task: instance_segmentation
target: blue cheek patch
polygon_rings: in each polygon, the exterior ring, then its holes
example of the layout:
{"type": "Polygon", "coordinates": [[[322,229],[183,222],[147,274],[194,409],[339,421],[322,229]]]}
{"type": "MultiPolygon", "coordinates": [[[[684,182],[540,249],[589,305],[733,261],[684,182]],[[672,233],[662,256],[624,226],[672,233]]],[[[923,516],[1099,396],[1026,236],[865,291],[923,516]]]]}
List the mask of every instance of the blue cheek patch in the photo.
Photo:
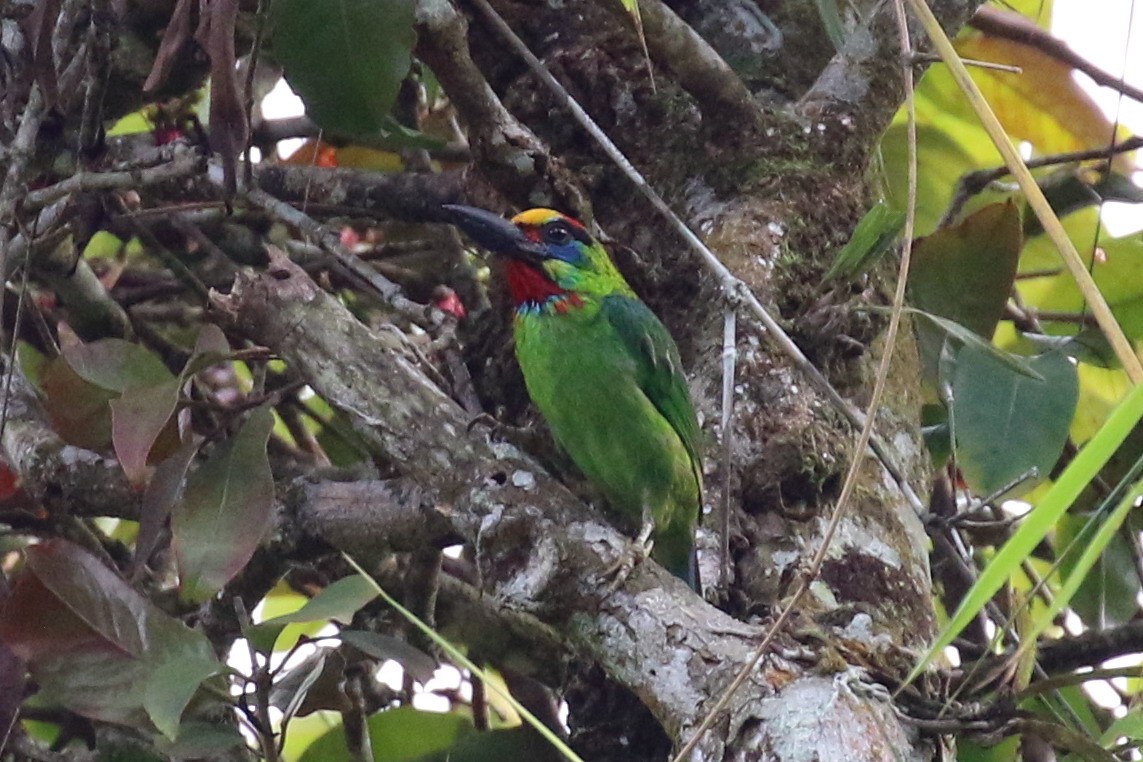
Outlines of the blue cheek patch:
{"type": "Polygon", "coordinates": [[[562,261],[578,267],[583,265],[588,261],[581,246],[577,241],[573,241],[561,246],[548,245],[548,249],[553,257],[562,261]]]}

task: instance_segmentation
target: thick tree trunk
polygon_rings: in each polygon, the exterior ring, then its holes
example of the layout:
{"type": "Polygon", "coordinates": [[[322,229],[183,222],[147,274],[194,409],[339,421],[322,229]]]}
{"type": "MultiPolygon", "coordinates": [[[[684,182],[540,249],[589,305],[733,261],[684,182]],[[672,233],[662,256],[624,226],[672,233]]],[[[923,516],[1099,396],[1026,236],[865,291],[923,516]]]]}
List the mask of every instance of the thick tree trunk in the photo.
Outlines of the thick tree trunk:
{"type": "MultiPolygon", "coordinates": [[[[768,305],[840,392],[858,406],[868,399],[884,321],[856,311],[865,303],[881,304],[891,290],[891,269],[874,274],[868,289],[823,295],[820,277],[874,196],[869,157],[902,97],[900,46],[892,4],[864,3],[836,55],[812,3],[782,3],[769,38],[761,25],[753,42],[734,37],[747,25],[709,23],[714,19],[758,15],[732,0],[680,3],[674,7],[710,33],[709,38],[743,74],[748,90],[667,8],[654,0],[640,4],[655,81],[620,3],[573,2],[552,6],[494,0],[496,9],[722,261],[768,305]]],[[[548,182],[505,182],[496,171],[486,176],[517,207],[547,203],[582,214],[585,195],[602,230],[615,240],[614,255],[636,288],[666,321],[681,345],[709,441],[706,508],[712,518],[724,499],[732,507],[732,576],[723,608],[740,619],[775,613],[820,544],[851,455],[855,431],[752,321],[739,321],[734,419],[730,432],[719,431],[723,316],[728,307],[717,282],[575,123],[533,74],[510,55],[482,12],[472,15],[469,34],[474,60],[505,104],[553,158],[548,182]],[[561,195],[568,171],[584,194],[561,195]],[[716,444],[733,438],[727,457],[716,444]]],[[[857,655],[898,675],[934,631],[926,536],[912,506],[875,458],[864,454],[858,487],[809,596],[799,606],[801,628],[824,626],[828,647],[811,638],[811,653],[844,655],[830,677],[815,667],[770,658],[751,687],[744,687],[695,757],[706,759],[920,759],[932,756],[932,746],[913,735],[875,694],[851,689],[857,655]]],[[[676,746],[726,685],[727,667],[721,656],[696,662],[683,645],[712,619],[676,622],[683,634],[669,640],[667,665],[685,666],[685,683],[703,695],[698,709],[680,725],[664,720],[662,696],[648,694],[639,674],[663,670],[646,661],[603,662],[611,677],[634,691],[663,723],[676,746]]],[[[927,458],[919,437],[919,372],[910,337],[900,340],[877,430],[912,485],[927,484],[927,458]]],[[[639,712],[617,719],[614,702],[599,700],[599,676],[587,674],[573,694],[572,718],[579,738],[607,737],[618,727],[635,728],[639,712]]],[[[956,30],[978,3],[961,0],[933,4],[946,25],[956,30]]],[[[718,578],[716,527],[709,526],[703,570],[707,579],[718,578]]],[[[624,653],[631,643],[608,641],[607,653],[624,653]]],[[[591,643],[612,630],[579,632],[591,643]]],[[[426,33],[420,45],[431,50],[437,37],[426,33]]],[[[501,384],[483,389],[491,397],[505,393],[501,384]]],[[[914,45],[926,46],[914,29],[914,45]]]]}
{"type": "MultiPolygon", "coordinates": [[[[494,32],[482,11],[467,19],[445,0],[420,0],[418,54],[435,72],[469,128],[480,180],[464,184],[471,201],[501,208],[552,205],[591,219],[610,237],[617,263],[678,339],[706,436],[707,521],[701,540],[703,577],[714,584],[720,575],[719,507],[730,506],[729,579],[711,586],[715,607],[653,564],[640,564],[619,590],[608,591],[609,571],[631,544],[526,453],[489,435],[437,386],[415,347],[395,332],[372,332],[284,257],[214,300],[215,317],[272,350],[350,421],[392,478],[344,488],[294,484],[280,508],[282,558],[317,538],[361,557],[462,540],[476,549],[481,597],[443,585],[440,615],[469,625],[473,642],[489,629],[503,628],[539,675],[570,655],[590,664],[568,680],[574,741],[587,759],[658,759],[688,741],[744,666],[823,541],[856,437],[849,423],[745,311],[738,320],[733,420],[720,428],[724,316],[733,306],[719,283],[494,32]],[[625,734],[625,753],[617,755],[616,728],[625,734]]],[[[835,54],[811,1],[785,3],[770,27],[742,0],[679,0],[674,11],[656,0],[640,2],[654,84],[629,15],[613,0],[524,3],[495,0],[495,7],[716,255],[767,306],[846,400],[860,407],[868,399],[885,321],[859,309],[883,305],[891,280],[890,266],[861,285],[823,290],[819,279],[873,197],[870,157],[902,94],[892,3],[860,2],[841,51],[835,54]],[[716,20],[746,13],[757,36],[745,41],[716,20]],[[675,14],[707,33],[714,50],[675,14]]],[[[914,507],[878,459],[862,452],[858,485],[820,570],[792,619],[695,747],[695,760],[929,760],[937,744],[901,721],[875,676],[903,674],[934,630],[926,537],[914,507]]],[[[62,445],[46,428],[30,391],[17,383],[2,446],[29,494],[46,506],[62,500],[73,514],[137,516],[136,496],[106,460],[62,445]]],[[[919,374],[911,339],[900,339],[876,431],[908,483],[920,488],[929,476],[919,430],[919,374]]],[[[485,405],[515,424],[531,420],[501,314],[471,321],[468,359],[485,405]]],[[[966,21],[974,0],[934,0],[934,9],[950,29],[966,21]]],[[[411,218],[432,216],[429,207],[404,208],[370,196],[349,201],[411,218]]],[[[288,196],[291,171],[265,170],[254,179],[288,196]]],[[[457,196],[461,183],[452,175],[424,181],[445,197],[457,196]]]]}

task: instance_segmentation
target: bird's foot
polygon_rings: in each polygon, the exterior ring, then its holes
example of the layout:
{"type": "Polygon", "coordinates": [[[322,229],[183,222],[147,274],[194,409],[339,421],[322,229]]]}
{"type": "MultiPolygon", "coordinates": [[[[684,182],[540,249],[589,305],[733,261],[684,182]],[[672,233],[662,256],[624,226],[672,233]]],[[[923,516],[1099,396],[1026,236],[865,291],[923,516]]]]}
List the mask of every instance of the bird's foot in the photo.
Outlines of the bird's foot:
{"type": "Polygon", "coordinates": [[[645,520],[633,545],[627,547],[617,562],[607,570],[607,575],[611,580],[607,588],[607,594],[610,595],[620,588],[639,564],[645,561],[649,557],[654,544],[651,536],[654,530],[654,523],[645,520]]]}

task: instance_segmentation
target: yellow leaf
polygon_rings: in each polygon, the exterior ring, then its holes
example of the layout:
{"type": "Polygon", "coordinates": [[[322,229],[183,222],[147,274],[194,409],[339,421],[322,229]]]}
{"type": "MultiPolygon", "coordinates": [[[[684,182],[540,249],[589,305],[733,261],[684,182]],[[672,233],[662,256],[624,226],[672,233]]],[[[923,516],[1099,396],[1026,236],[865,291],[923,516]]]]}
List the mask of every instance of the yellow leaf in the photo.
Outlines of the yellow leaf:
{"type": "MultiPolygon", "coordinates": [[[[1022,73],[1015,73],[974,68],[971,74],[1008,134],[1031,143],[1037,154],[1053,154],[1108,146],[1114,127],[1095,102],[1072,77],[1072,68],[1032,47],[1006,39],[976,33],[960,36],[956,47],[962,57],[1020,67],[1022,73]]],[[[1121,154],[1113,159],[1113,169],[1125,174],[1135,171],[1132,154],[1121,154]]],[[[1120,139],[1129,135],[1122,129],[1120,139]]]]}

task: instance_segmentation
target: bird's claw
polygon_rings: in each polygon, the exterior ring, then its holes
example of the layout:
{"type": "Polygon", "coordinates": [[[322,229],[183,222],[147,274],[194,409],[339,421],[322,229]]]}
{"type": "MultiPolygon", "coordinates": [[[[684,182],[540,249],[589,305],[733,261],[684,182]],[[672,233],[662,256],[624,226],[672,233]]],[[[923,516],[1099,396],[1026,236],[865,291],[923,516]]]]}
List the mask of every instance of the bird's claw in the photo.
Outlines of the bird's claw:
{"type": "Polygon", "coordinates": [[[627,580],[636,567],[649,557],[654,545],[653,539],[651,538],[654,528],[653,523],[645,522],[634,543],[626,547],[619,560],[608,569],[606,573],[610,580],[607,589],[607,594],[610,595],[617,591],[627,580]]]}

